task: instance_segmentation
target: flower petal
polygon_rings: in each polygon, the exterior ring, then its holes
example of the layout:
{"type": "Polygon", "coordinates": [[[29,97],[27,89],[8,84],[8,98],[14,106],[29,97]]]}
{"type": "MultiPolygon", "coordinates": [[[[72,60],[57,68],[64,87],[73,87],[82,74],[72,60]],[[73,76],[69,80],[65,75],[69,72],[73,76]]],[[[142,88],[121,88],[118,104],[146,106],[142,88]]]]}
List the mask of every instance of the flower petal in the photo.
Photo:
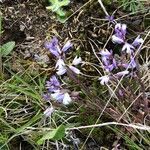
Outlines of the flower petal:
{"type": "Polygon", "coordinates": [[[72,64],[76,66],[77,65],[81,63],[82,61],[81,57],[76,58],[78,57],[76,56],[73,61],[72,64]]]}
{"type": "Polygon", "coordinates": [[[108,72],[112,71],[112,70],[116,67],[112,64],[110,65],[104,66],[104,67],[107,73],[108,72]]]}
{"type": "Polygon", "coordinates": [[[138,36],[137,37],[133,42],[132,44],[135,48],[136,47],[140,45],[143,44],[144,41],[141,37],[140,39],[140,35],[138,36]]]}
{"type": "Polygon", "coordinates": [[[107,15],[105,18],[111,22],[115,21],[114,20],[114,16],[113,15],[111,16],[107,15]]]}
{"type": "Polygon", "coordinates": [[[115,35],[113,35],[112,38],[112,42],[115,43],[121,44],[124,43],[124,40],[121,38],[115,35]]]}
{"type": "Polygon", "coordinates": [[[98,79],[101,80],[100,82],[102,85],[107,84],[110,78],[108,75],[104,76],[103,76],[98,79]]]}
{"type": "Polygon", "coordinates": [[[63,45],[62,51],[65,52],[68,50],[70,50],[68,49],[72,47],[72,43],[69,41],[68,40],[64,46],[63,45]]]}
{"type": "Polygon", "coordinates": [[[47,117],[52,116],[50,115],[54,112],[54,108],[53,107],[49,107],[44,111],[44,115],[47,117]]]}
{"type": "Polygon", "coordinates": [[[122,50],[123,51],[127,50],[126,51],[126,53],[131,54],[135,48],[130,44],[126,42],[123,47],[122,50]]]}
{"type": "Polygon", "coordinates": [[[103,50],[98,53],[102,56],[107,56],[108,57],[112,55],[112,52],[110,52],[106,49],[107,50],[103,50]]]}
{"type": "Polygon", "coordinates": [[[69,94],[67,93],[64,94],[63,102],[61,102],[65,105],[67,105],[71,103],[72,101],[72,100],[69,94]]]}
{"type": "Polygon", "coordinates": [[[59,70],[56,72],[58,76],[59,74],[60,76],[66,73],[67,69],[66,71],[66,68],[63,67],[56,70],[59,70]]]}
{"type": "Polygon", "coordinates": [[[119,23],[118,22],[115,26],[115,32],[117,32],[121,30],[121,24],[119,23]]]}
{"type": "Polygon", "coordinates": [[[57,68],[61,68],[65,66],[64,60],[62,59],[58,59],[55,66],[56,70],[57,68]]]}
{"type": "Polygon", "coordinates": [[[53,75],[48,82],[47,80],[46,83],[46,87],[49,91],[50,92],[54,92],[60,89],[60,83],[56,77],[56,76],[53,75]]]}
{"type": "Polygon", "coordinates": [[[125,36],[126,32],[126,28],[127,28],[126,24],[122,24],[118,23],[115,25],[115,33],[119,35],[125,36]]]}
{"type": "Polygon", "coordinates": [[[59,54],[60,50],[58,43],[58,40],[55,36],[50,42],[46,42],[45,45],[46,48],[49,49],[49,50],[54,56],[59,57],[60,53],[59,54]]]}
{"type": "Polygon", "coordinates": [[[125,36],[126,32],[126,28],[127,28],[126,24],[122,24],[121,30],[123,35],[125,36]]]}
{"type": "Polygon", "coordinates": [[[58,59],[57,63],[56,63],[55,67],[57,71],[56,73],[59,75],[62,75],[66,73],[66,67],[64,66],[66,66],[63,60],[62,59],[58,59]]]}
{"type": "Polygon", "coordinates": [[[51,94],[51,98],[61,103],[62,102],[64,97],[64,93],[60,92],[62,91],[58,91],[56,92],[51,94]]]}
{"type": "Polygon", "coordinates": [[[120,76],[124,76],[130,73],[128,72],[130,71],[126,70],[124,71],[118,72],[116,75],[120,77],[120,76]]]}
{"type": "Polygon", "coordinates": [[[137,65],[134,59],[134,58],[131,57],[131,60],[129,64],[129,68],[132,68],[133,69],[137,67],[137,65]]]}
{"type": "Polygon", "coordinates": [[[80,74],[80,70],[73,66],[69,66],[69,67],[74,73],[79,74],[80,74]]]}
{"type": "Polygon", "coordinates": [[[53,75],[50,79],[51,84],[56,86],[60,86],[60,82],[59,81],[55,75],[53,75]]]}

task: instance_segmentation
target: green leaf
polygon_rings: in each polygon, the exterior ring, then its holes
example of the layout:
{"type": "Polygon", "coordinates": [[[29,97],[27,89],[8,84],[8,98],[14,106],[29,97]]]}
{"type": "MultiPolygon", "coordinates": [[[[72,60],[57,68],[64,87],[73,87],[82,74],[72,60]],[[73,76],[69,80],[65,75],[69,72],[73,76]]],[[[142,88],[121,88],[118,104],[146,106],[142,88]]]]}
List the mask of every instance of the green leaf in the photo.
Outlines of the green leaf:
{"type": "Polygon", "coordinates": [[[62,23],[65,23],[67,18],[68,17],[62,16],[57,15],[57,20],[62,23]]]}
{"type": "Polygon", "coordinates": [[[67,6],[70,2],[70,0],[62,0],[60,3],[60,7],[65,6],[67,6]]]}
{"type": "Polygon", "coordinates": [[[62,17],[66,15],[66,12],[62,9],[58,9],[56,13],[58,14],[56,15],[60,15],[58,16],[62,17]]]}
{"type": "Polygon", "coordinates": [[[50,0],[48,1],[52,4],[49,6],[45,8],[52,11],[52,12],[56,12],[57,14],[57,15],[61,16],[65,16],[66,14],[65,10],[64,12],[62,8],[63,6],[67,6],[70,2],[70,0],[61,0],[63,1],[55,0],[50,0]]]}
{"type": "Polygon", "coordinates": [[[44,144],[42,143],[46,140],[51,140],[49,139],[54,140],[58,140],[62,139],[65,135],[65,126],[64,125],[60,125],[60,126],[53,130],[48,132],[49,133],[47,133],[41,138],[37,141],[38,146],[39,145],[44,144]]]}
{"type": "Polygon", "coordinates": [[[13,41],[9,42],[5,43],[7,44],[2,45],[1,49],[0,47],[0,52],[2,56],[3,57],[8,56],[6,55],[10,54],[10,52],[14,49],[15,45],[15,42],[13,41]]]}

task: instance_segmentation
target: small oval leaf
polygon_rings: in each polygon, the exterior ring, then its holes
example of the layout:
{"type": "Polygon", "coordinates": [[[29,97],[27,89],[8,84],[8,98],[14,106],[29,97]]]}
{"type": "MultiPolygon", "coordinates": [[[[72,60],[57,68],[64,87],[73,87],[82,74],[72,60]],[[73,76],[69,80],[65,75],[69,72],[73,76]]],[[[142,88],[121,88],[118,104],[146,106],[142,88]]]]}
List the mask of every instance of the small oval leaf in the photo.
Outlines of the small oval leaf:
{"type": "Polygon", "coordinates": [[[38,140],[37,143],[39,145],[44,144],[42,143],[46,140],[51,140],[49,139],[54,140],[58,140],[62,139],[65,135],[65,126],[63,125],[61,125],[55,129],[51,131],[50,131],[44,135],[43,136],[43,137],[38,140]]]}
{"type": "Polygon", "coordinates": [[[10,55],[10,52],[14,49],[15,45],[15,42],[14,41],[10,41],[10,42],[5,43],[7,44],[2,45],[1,49],[1,53],[2,57],[4,57],[8,55],[9,53],[10,55]]]}

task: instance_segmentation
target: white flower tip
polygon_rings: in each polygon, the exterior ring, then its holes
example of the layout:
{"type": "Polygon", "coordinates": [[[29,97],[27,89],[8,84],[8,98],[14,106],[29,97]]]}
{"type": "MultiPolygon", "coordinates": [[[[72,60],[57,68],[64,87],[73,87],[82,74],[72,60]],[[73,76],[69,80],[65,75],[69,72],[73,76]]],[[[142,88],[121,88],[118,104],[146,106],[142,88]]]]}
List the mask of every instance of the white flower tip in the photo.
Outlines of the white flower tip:
{"type": "Polygon", "coordinates": [[[125,51],[126,49],[126,53],[131,54],[135,48],[130,44],[126,43],[125,43],[122,49],[122,51],[125,51]]]}
{"type": "Polygon", "coordinates": [[[81,73],[79,69],[73,66],[69,66],[69,67],[74,73],[79,74],[81,73]]]}
{"type": "Polygon", "coordinates": [[[117,76],[124,76],[130,73],[128,72],[130,71],[126,70],[124,71],[119,72],[118,71],[117,76]]]}
{"type": "Polygon", "coordinates": [[[59,68],[57,72],[56,71],[57,75],[61,75],[60,76],[66,73],[66,69],[63,67],[61,68],[59,68]]]}
{"type": "Polygon", "coordinates": [[[58,60],[55,67],[57,70],[56,74],[57,73],[59,75],[64,75],[62,74],[66,73],[66,69],[64,61],[62,59],[58,59],[58,60]]]}
{"type": "Polygon", "coordinates": [[[82,61],[81,57],[78,57],[76,56],[73,61],[72,63],[73,65],[77,65],[81,63],[82,61]]]}
{"type": "Polygon", "coordinates": [[[64,46],[63,45],[62,51],[65,52],[70,48],[73,46],[70,40],[68,40],[64,46]]]}
{"type": "Polygon", "coordinates": [[[103,76],[98,79],[98,80],[102,80],[100,81],[101,85],[107,84],[109,80],[110,79],[108,75],[104,76],[103,76]]]}
{"type": "Polygon", "coordinates": [[[140,39],[140,35],[139,34],[133,42],[132,45],[135,46],[140,46],[138,45],[143,44],[144,41],[141,37],[140,39]]]}
{"type": "Polygon", "coordinates": [[[127,27],[127,25],[126,24],[122,24],[122,30],[124,30],[125,31],[127,27]]]}
{"type": "Polygon", "coordinates": [[[123,39],[120,38],[115,35],[113,35],[112,38],[112,42],[114,43],[118,43],[119,44],[124,43],[123,39]]]}
{"type": "Polygon", "coordinates": [[[107,56],[111,55],[111,51],[110,53],[106,48],[106,50],[102,50],[98,53],[101,54],[103,56],[107,56]]]}
{"type": "Polygon", "coordinates": [[[49,107],[44,111],[44,115],[47,117],[52,116],[50,115],[54,112],[54,108],[53,107],[49,107]]]}
{"type": "Polygon", "coordinates": [[[118,29],[116,28],[121,29],[121,25],[122,24],[118,23],[115,25],[115,29],[118,29]]]}
{"type": "Polygon", "coordinates": [[[59,68],[65,65],[64,61],[62,59],[58,59],[56,63],[55,68],[59,68]]]}
{"type": "Polygon", "coordinates": [[[65,105],[69,105],[72,101],[72,100],[69,94],[67,93],[64,94],[63,103],[65,105]]]}

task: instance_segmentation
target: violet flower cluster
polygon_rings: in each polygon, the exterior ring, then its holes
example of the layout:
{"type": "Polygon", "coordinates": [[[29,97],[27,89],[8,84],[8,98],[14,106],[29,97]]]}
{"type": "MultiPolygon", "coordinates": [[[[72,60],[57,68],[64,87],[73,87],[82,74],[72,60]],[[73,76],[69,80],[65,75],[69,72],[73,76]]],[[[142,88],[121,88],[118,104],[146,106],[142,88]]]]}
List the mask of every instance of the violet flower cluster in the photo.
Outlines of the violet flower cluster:
{"type": "MultiPolygon", "coordinates": [[[[56,59],[56,63],[55,67],[56,71],[56,74],[60,76],[65,74],[67,71],[67,67],[71,69],[74,73],[79,74],[80,74],[80,71],[76,66],[82,63],[82,61],[81,57],[77,57],[77,56],[73,59],[72,63],[68,64],[65,63],[66,57],[65,58],[65,53],[72,47],[72,43],[69,41],[67,41],[65,45],[61,48],[60,47],[58,43],[58,40],[55,36],[51,41],[46,43],[45,46],[56,59]]],[[[69,94],[70,92],[69,90],[65,89],[62,88],[62,85],[58,79],[55,75],[54,75],[50,77],[49,81],[46,81],[46,89],[48,90],[47,94],[44,94],[43,96],[45,100],[54,100],[65,105],[71,104],[73,96],[69,94]]],[[[44,113],[45,115],[50,114],[49,110],[53,110],[54,109],[47,108],[45,112],[44,113]]]]}
{"type": "Polygon", "coordinates": [[[63,75],[67,72],[67,68],[66,67],[68,66],[74,73],[79,74],[80,74],[80,70],[76,67],[78,64],[82,63],[82,61],[81,57],[77,57],[77,56],[75,57],[71,64],[67,65],[65,62],[64,59],[65,61],[65,53],[72,47],[72,43],[69,41],[67,41],[65,45],[64,45],[62,49],[61,49],[58,44],[58,40],[55,36],[51,41],[52,42],[47,42],[45,45],[45,47],[49,50],[52,55],[56,57],[56,62],[57,60],[55,67],[56,71],[58,72],[55,72],[59,75],[63,75]]]}
{"type": "MultiPolygon", "coordinates": [[[[144,42],[142,38],[139,36],[131,43],[130,44],[126,38],[127,30],[127,26],[124,24],[117,23],[114,30],[114,35],[112,35],[112,42],[121,46],[121,49],[119,59],[115,58],[114,50],[103,50],[99,53],[101,56],[101,58],[106,75],[99,78],[101,84],[104,85],[108,84],[108,83],[111,79],[120,78],[126,76],[130,76],[134,74],[134,70],[136,70],[137,65],[135,59],[135,53],[139,46],[144,42]]],[[[55,36],[51,41],[46,43],[45,46],[49,51],[55,58],[56,59],[56,63],[55,67],[57,76],[61,76],[65,74],[67,72],[67,68],[71,69],[75,74],[81,74],[80,70],[76,67],[83,62],[81,58],[82,57],[75,56],[75,57],[71,63],[67,64],[67,60],[65,55],[68,50],[72,47],[72,44],[69,40],[61,49],[58,42],[58,40],[55,36]]],[[[72,101],[73,96],[71,95],[71,91],[67,89],[64,89],[61,83],[55,75],[54,75],[50,77],[49,81],[46,81],[47,94],[43,95],[46,100],[55,100],[55,101],[63,104],[66,105],[70,104],[72,101]]],[[[43,113],[47,116],[50,115],[54,109],[52,108],[47,108],[45,112],[43,113]]],[[[109,17],[108,20],[114,23],[116,22],[113,21],[113,17],[109,17]]]]}
{"type": "Polygon", "coordinates": [[[101,55],[102,62],[105,70],[110,75],[106,75],[99,78],[100,82],[102,85],[107,84],[112,77],[110,74],[113,74],[113,75],[113,77],[117,77],[118,78],[126,75],[131,74],[128,70],[128,69],[132,69],[132,72],[137,66],[135,59],[135,55],[136,49],[138,49],[141,44],[143,44],[144,40],[140,37],[140,34],[132,43],[128,43],[127,39],[126,38],[127,28],[126,24],[122,24],[118,23],[115,26],[115,32],[113,36],[112,37],[112,42],[114,43],[122,46],[120,60],[116,60],[114,57],[113,51],[112,50],[108,51],[106,48],[106,50],[102,50],[99,54],[101,55]],[[114,70],[118,70],[117,69],[123,70],[123,71],[116,73],[114,75],[113,73],[114,70]],[[127,55],[129,56],[129,60],[127,60],[121,59],[122,57],[127,58],[128,58],[127,55]]]}
{"type": "Polygon", "coordinates": [[[134,54],[135,50],[139,45],[143,43],[143,39],[139,37],[141,36],[139,35],[131,44],[126,41],[126,37],[125,37],[127,32],[126,30],[127,26],[124,24],[117,23],[115,26],[115,33],[112,37],[112,41],[117,44],[123,44],[122,51],[126,51],[126,53],[130,54],[132,56],[134,54]]]}
{"type": "Polygon", "coordinates": [[[48,100],[52,99],[58,101],[56,102],[63,103],[65,105],[71,104],[69,103],[72,101],[70,96],[68,92],[68,90],[66,90],[61,87],[61,83],[60,82],[54,74],[50,79],[49,81],[46,81],[46,87],[48,91],[49,92],[45,95],[44,96],[45,99],[48,100]]]}

